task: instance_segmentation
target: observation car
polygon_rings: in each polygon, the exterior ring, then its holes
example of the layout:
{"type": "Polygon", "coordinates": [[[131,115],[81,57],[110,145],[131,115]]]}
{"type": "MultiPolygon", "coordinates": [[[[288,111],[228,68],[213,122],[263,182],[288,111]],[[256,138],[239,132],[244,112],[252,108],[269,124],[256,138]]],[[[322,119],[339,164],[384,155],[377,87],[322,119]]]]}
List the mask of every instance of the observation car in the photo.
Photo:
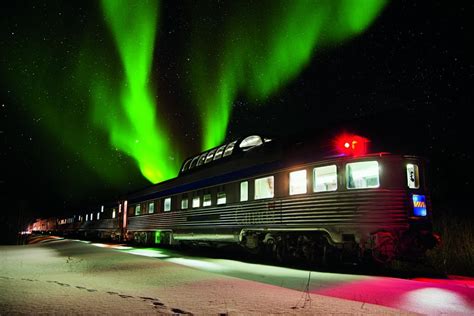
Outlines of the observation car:
{"type": "Polygon", "coordinates": [[[437,244],[431,225],[431,205],[426,178],[426,161],[416,156],[368,152],[368,139],[353,135],[343,135],[324,146],[306,146],[302,144],[282,145],[276,141],[255,134],[206,151],[185,160],[177,177],[125,196],[116,203],[102,206],[94,211],[58,220],[54,233],[85,238],[99,238],[133,242],[146,245],[239,245],[252,253],[264,252],[277,259],[296,258],[325,263],[330,257],[345,260],[368,258],[381,262],[414,257],[437,244]]]}

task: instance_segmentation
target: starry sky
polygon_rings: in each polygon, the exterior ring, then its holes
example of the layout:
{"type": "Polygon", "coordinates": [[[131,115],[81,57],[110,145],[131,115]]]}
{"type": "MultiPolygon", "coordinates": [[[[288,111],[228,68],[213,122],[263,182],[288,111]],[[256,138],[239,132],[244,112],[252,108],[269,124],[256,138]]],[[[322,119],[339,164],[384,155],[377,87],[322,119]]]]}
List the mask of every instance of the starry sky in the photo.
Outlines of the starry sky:
{"type": "Polygon", "coordinates": [[[353,7],[357,1],[318,1],[313,10],[304,9],[305,2],[273,1],[149,1],[132,7],[118,1],[16,1],[1,3],[0,54],[1,173],[0,178],[2,205],[0,212],[16,213],[23,212],[43,216],[72,212],[113,200],[116,196],[174,176],[183,159],[222,142],[253,133],[281,137],[317,134],[326,129],[354,131],[370,139],[376,148],[385,151],[422,155],[430,161],[433,202],[440,208],[469,216],[473,209],[469,200],[472,183],[472,115],[467,112],[473,101],[472,31],[468,27],[473,7],[441,1],[359,1],[370,3],[361,13],[353,7]]]}

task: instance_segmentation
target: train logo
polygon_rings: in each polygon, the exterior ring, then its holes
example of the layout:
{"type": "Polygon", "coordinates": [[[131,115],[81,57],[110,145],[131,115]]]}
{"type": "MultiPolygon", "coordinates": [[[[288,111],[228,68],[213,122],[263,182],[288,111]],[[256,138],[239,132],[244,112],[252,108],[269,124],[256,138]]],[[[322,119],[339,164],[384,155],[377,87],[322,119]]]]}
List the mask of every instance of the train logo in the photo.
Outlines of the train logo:
{"type": "Polygon", "coordinates": [[[426,216],[427,214],[426,203],[425,199],[425,195],[418,195],[414,194],[412,198],[413,201],[414,213],[415,216],[426,216]]]}

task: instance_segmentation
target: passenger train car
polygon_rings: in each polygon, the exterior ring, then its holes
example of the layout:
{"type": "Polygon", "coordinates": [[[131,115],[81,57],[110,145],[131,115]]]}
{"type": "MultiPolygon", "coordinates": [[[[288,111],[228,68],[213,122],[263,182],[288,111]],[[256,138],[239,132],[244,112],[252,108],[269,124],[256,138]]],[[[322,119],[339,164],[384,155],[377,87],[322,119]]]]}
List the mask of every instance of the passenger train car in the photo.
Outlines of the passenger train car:
{"type": "Polygon", "coordinates": [[[215,246],[238,245],[253,253],[267,253],[278,260],[289,258],[302,258],[309,261],[326,262],[328,258],[351,259],[371,258],[380,262],[417,256],[438,243],[431,227],[431,207],[426,178],[426,162],[419,157],[385,153],[368,153],[368,139],[353,135],[343,135],[323,146],[307,146],[303,144],[284,146],[271,139],[253,135],[217,147],[185,160],[177,177],[125,196],[117,202],[69,218],[59,219],[52,233],[85,238],[99,238],[126,241],[149,245],[211,245],[215,246]]]}

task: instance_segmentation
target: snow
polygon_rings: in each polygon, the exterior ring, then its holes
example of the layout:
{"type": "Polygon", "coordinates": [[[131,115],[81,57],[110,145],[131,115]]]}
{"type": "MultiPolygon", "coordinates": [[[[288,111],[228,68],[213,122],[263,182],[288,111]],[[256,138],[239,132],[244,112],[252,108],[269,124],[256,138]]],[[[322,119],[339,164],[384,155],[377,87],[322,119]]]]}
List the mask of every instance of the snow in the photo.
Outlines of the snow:
{"type": "Polygon", "coordinates": [[[95,247],[91,244],[75,241],[55,240],[50,242],[24,246],[0,246],[0,314],[18,313],[23,314],[53,313],[58,314],[179,314],[212,315],[226,314],[233,315],[289,314],[298,315],[331,314],[406,314],[407,312],[375,305],[319,295],[295,290],[249,280],[245,280],[181,265],[158,258],[134,255],[105,247],[95,247]]]}

